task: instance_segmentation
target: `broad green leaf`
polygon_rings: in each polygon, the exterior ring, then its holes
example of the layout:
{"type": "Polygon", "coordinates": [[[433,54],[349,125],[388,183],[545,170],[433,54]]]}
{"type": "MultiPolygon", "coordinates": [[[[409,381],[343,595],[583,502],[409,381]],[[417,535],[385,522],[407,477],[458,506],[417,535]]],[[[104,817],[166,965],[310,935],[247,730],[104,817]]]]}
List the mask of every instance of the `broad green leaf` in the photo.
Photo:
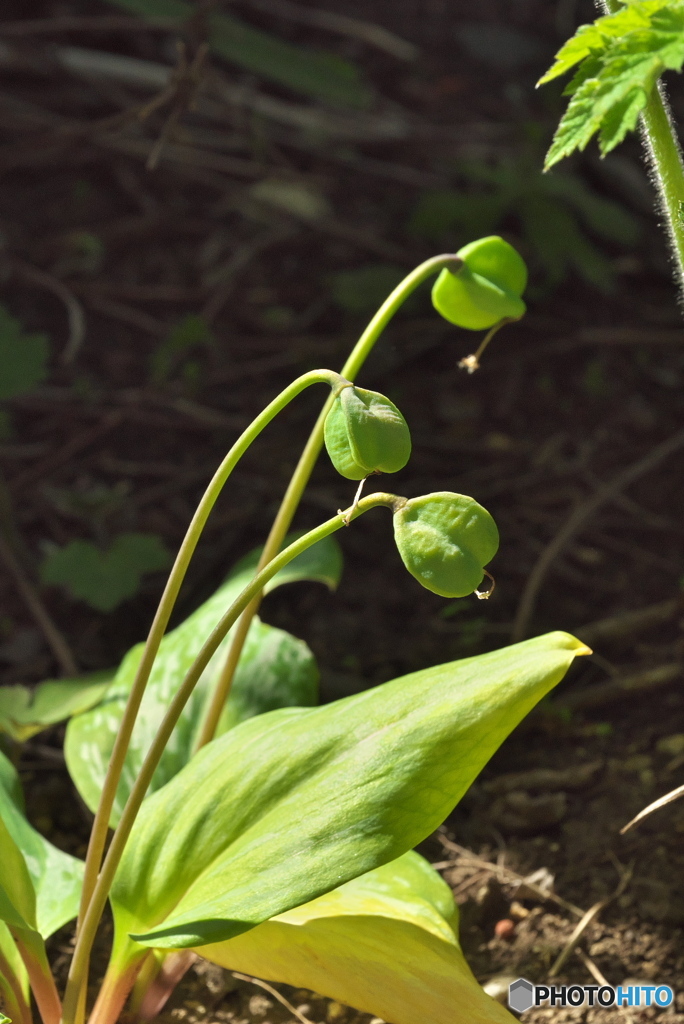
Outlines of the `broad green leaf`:
{"type": "Polygon", "coordinates": [[[23,742],[50,726],[89,709],[101,701],[111,678],[112,672],[97,672],[83,679],[45,681],[33,689],[19,684],[0,687],[0,732],[5,732],[18,742],[23,742]]]}
{"type": "Polygon", "coordinates": [[[25,334],[20,322],[9,314],[5,307],[0,304],[0,399],[9,399],[29,391],[44,380],[47,374],[48,348],[47,336],[43,334],[25,334]]]}
{"type": "Polygon", "coordinates": [[[36,896],[24,857],[8,830],[2,817],[0,817],[0,919],[10,927],[22,929],[36,930],[36,896]]]}
{"type": "Polygon", "coordinates": [[[119,947],[129,932],[139,943],[159,948],[191,947],[232,938],[268,919],[311,900],[403,854],[439,826],[516,723],[564,676],[575,656],[589,650],[567,633],[552,633],[502,650],[418,672],[321,708],[280,710],[249,720],[202,749],[170,783],[145,801],[123,858],[111,893],[119,947]]]}
{"type": "Polygon", "coordinates": [[[37,931],[46,938],[77,915],[83,871],[83,863],[53,846],[29,824],[16,803],[17,776],[9,761],[0,752],[0,815],[10,836],[23,855],[35,893],[37,931]]]}
{"type": "MultiPolygon", "coordinates": [[[[209,42],[213,51],[229,61],[267,79],[309,96],[337,105],[365,108],[372,100],[372,91],[362,82],[357,66],[333,54],[308,47],[296,46],[230,15],[208,13],[207,18],[209,26],[209,42]]],[[[180,27],[196,13],[193,5],[182,0],[108,0],[115,5],[145,18],[166,18],[177,19],[180,27]]]]}
{"type": "Polygon", "coordinates": [[[0,921],[0,1024],[3,1024],[3,1015],[5,1013],[4,1021],[13,1024],[31,1024],[29,979],[26,969],[7,925],[0,921]]]}
{"type": "Polygon", "coordinates": [[[160,537],[155,534],[126,533],[118,536],[106,551],[102,551],[90,541],[75,540],[63,547],[53,549],[47,556],[41,566],[41,577],[44,583],[60,586],[72,596],[103,612],[111,611],[138,592],[143,575],[168,567],[170,556],[160,537]]]}
{"type": "Polygon", "coordinates": [[[201,946],[197,950],[203,957],[226,968],[316,991],[397,1024],[513,1024],[513,1017],[481,989],[465,961],[456,937],[456,911],[450,889],[421,856],[412,852],[345,884],[318,899],[265,922],[245,934],[219,944],[201,946]]]}
{"type": "MultiPolygon", "coordinates": [[[[164,638],[149,680],[134,731],[112,815],[112,825],[117,822],[132,784],[169,703],[206,638],[228,607],[252,578],[260,552],[256,551],[241,561],[224,585],[181,625],[164,638]]],[[[291,705],[309,705],[317,703],[317,667],[308,646],[286,632],[267,625],[257,617],[252,623],[233,683],[232,692],[219,725],[219,733],[256,714],[291,705]]],[[[96,808],[123,711],[144,647],[140,644],[128,651],[101,705],[71,719],[67,728],[65,751],[68,769],[83,799],[92,810],[96,808]]],[[[207,699],[223,663],[230,638],[230,633],[211,661],[189,701],[165,751],[152,783],[152,792],[168,782],[188,761],[197,739],[207,699]]],[[[341,554],[337,543],[331,538],[311,548],[271,580],[268,589],[298,580],[319,580],[332,588],[337,585],[341,571],[341,554]]]]}
{"type": "Polygon", "coordinates": [[[579,64],[578,72],[565,91],[572,97],[555,135],[545,163],[545,170],[576,150],[583,150],[594,134],[598,133],[600,151],[604,155],[616,147],[634,127],[660,75],[667,69],[680,71],[684,62],[684,0],[636,0],[615,14],[603,16],[592,25],[581,26],[575,36],[561,49],[553,66],[541,80],[540,84],[558,76],[579,64]]]}

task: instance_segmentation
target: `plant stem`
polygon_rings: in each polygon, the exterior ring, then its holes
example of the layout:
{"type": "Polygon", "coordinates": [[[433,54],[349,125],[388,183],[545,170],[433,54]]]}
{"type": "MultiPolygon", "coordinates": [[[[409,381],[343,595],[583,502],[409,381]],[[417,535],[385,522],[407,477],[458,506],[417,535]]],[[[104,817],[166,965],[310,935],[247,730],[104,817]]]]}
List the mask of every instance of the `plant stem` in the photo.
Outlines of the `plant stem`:
{"type": "MultiPolygon", "coordinates": [[[[391,293],[375,314],[360,337],[341,371],[342,376],[353,381],[387,325],[406,300],[420,284],[446,267],[455,272],[462,266],[462,261],[454,254],[443,254],[427,260],[414,269],[391,293]]],[[[333,400],[329,397],[316,422],[293,474],[261,554],[257,571],[263,568],[279,551],[287,534],[324,442],[324,423],[333,400]]],[[[209,705],[196,746],[198,750],[214,737],[221,712],[229,695],[233,679],[252,620],[259,608],[262,597],[260,592],[242,614],[233,636],[209,705]]]]}
{"type": "Polygon", "coordinates": [[[0,999],[4,1000],[2,1008],[11,1019],[14,1024],[32,1024],[31,1009],[25,997],[21,984],[9,962],[0,949],[0,999]]]}
{"type": "Polygon", "coordinates": [[[664,218],[675,262],[677,279],[680,289],[684,289],[684,168],[681,150],[662,84],[658,83],[653,87],[641,116],[641,129],[642,139],[651,173],[652,180],[658,191],[660,211],[664,218]]]}
{"type": "Polygon", "coordinates": [[[13,931],[13,937],[28,974],[32,991],[42,1019],[43,1024],[59,1024],[61,1015],[61,1004],[55,983],[52,976],[43,940],[36,932],[18,931],[13,931]]]}
{"type": "Polygon", "coordinates": [[[341,382],[340,374],[327,370],[314,370],[299,377],[275,398],[256,418],[233,445],[210,482],[197,508],[177,555],[152,624],[123,715],[112,752],[91,834],[87,853],[77,932],[88,906],[96,881],[106,841],[111,813],[135,721],[150,673],[189,563],[207,519],[222,489],[236,464],[253,441],[278,413],[303,390],[313,384],[322,382],[334,387],[341,382]]]}
{"type": "MultiPolygon", "coordinates": [[[[677,279],[680,289],[684,290],[684,167],[681,149],[662,83],[658,81],[652,88],[640,118],[642,139],[653,182],[658,192],[660,211],[664,218],[676,266],[677,279]]],[[[624,5],[618,0],[598,0],[599,7],[609,14],[617,13],[624,5]]]]}
{"type": "Polygon", "coordinates": [[[100,919],[118,866],[131,830],[167,743],[196,684],[227,633],[242,612],[270,579],[294,558],[311,546],[346,525],[345,518],[354,519],[374,507],[383,506],[396,507],[397,497],[381,491],[363,499],[355,509],[341,513],[299,538],[280,553],[252,579],[226,612],[208,637],[172,700],[156,735],[150,747],[128,798],[93,890],[78,936],[65,992],[62,1024],[73,1024],[77,1021],[79,995],[85,984],[90,953],[100,919]]]}

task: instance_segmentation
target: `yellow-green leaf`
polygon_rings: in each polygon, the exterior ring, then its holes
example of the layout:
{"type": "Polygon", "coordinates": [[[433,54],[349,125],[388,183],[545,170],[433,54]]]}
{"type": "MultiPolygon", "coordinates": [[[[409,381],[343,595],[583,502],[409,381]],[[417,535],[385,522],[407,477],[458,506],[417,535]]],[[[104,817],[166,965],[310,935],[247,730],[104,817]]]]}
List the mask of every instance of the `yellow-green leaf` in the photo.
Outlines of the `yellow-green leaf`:
{"type": "Polygon", "coordinates": [[[413,851],[362,876],[313,901],[281,915],[236,938],[223,943],[203,946],[197,950],[203,957],[226,968],[278,982],[310,989],[397,1024],[513,1024],[513,1017],[481,989],[465,961],[455,933],[456,915],[451,891],[426,861],[413,851]]]}

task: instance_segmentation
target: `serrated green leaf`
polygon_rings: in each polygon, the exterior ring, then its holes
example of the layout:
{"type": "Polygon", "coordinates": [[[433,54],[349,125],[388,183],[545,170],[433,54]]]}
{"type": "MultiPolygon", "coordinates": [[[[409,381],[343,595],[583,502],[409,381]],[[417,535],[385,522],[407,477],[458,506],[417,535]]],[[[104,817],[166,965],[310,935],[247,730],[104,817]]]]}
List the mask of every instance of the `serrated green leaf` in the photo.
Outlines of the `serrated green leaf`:
{"type": "MultiPolygon", "coordinates": [[[[164,638],[150,677],[134,729],[112,815],[112,824],[116,823],[146,753],[173,696],[199,650],[216,623],[253,576],[261,549],[243,559],[223,586],[188,619],[164,638]]],[[[255,616],[239,663],[229,700],[219,723],[219,735],[245,719],[277,707],[316,704],[318,675],[313,655],[306,644],[284,631],[267,625],[255,616]]],[[[96,807],[125,705],[144,647],[140,644],[128,651],[101,705],[70,720],[66,731],[65,753],[68,769],[84,801],[93,811],[96,807]]],[[[161,787],[187,763],[198,738],[206,703],[223,663],[230,640],[230,633],[210,662],[186,706],[166,748],[152,782],[152,791],[161,787]]],[[[330,537],[297,558],[271,580],[266,590],[299,580],[318,580],[333,588],[341,575],[341,553],[335,541],[330,537]]]]}
{"type": "Polygon", "coordinates": [[[47,584],[59,585],[73,597],[83,601],[98,611],[109,612],[137,593],[143,576],[167,567],[170,561],[170,556],[160,537],[154,534],[126,533],[118,536],[104,553],[90,541],[75,540],[63,547],[52,550],[43,561],[40,571],[42,581],[47,584]]]}
{"type": "Polygon", "coordinates": [[[555,64],[539,83],[545,82],[579,64],[577,73],[565,91],[573,97],[560,123],[545,162],[545,170],[576,150],[583,150],[592,136],[598,132],[600,151],[604,155],[616,147],[635,126],[660,75],[665,69],[681,70],[684,60],[684,0],[637,0],[616,13],[599,18],[592,26],[582,26],[574,37],[560,51],[555,64]]]}
{"type": "Polygon", "coordinates": [[[646,93],[642,89],[638,88],[631,91],[621,102],[614,105],[604,117],[601,123],[599,131],[599,146],[602,153],[608,153],[623,141],[627,134],[636,128],[639,116],[647,101],[646,93]]]}
{"type": "Polygon", "coordinates": [[[35,893],[36,904],[35,917],[37,930],[44,939],[77,915],[83,872],[83,863],[53,846],[30,825],[17,805],[16,798],[18,778],[8,759],[0,751],[0,814],[9,835],[23,855],[35,893]]]}
{"type": "Polygon", "coordinates": [[[47,374],[47,364],[49,352],[47,336],[43,334],[25,334],[20,322],[9,314],[6,308],[0,304],[0,399],[8,399],[28,392],[44,380],[47,374]]]}
{"type": "Polygon", "coordinates": [[[202,946],[197,950],[204,958],[229,969],[315,991],[398,1024],[514,1024],[510,1013],[483,992],[465,961],[456,936],[457,917],[450,889],[420,855],[411,852],[346,884],[325,895],[262,924],[243,935],[220,944],[202,946]]]}
{"type": "Polygon", "coordinates": [[[45,681],[33,689],[19,684],[0,687],[0,731],[10,735],[16,742],[23,742],[50,726],[89,709],[101,701],[112,677],[111,671],[94,673],[82,679],[45,681]]]}
{"type": "Polygon", "coordinates": [[[576,35],[566,42],[556,56],[554,65],[537,81],[537,87],[564,74],[591,54],[592,49],[603,49],[603,42],[599,29],[594,25],[581,25],[577,30],[576,35]]]}
{"type": "Polygon", "coordinates": [[[499,651],[424,670],[318,709],[284,709],[249,720],[202,749],[167,786],[146,799],[121,862],[111,894],[116,924],[116,960],[139,956],[140,949],[126,937],[156,948],[192,947],[233,938],[266,920],[311,900],[401,855],[429,835],[445,818],[510,731],[563,676],[576,655],[588,649],[568,634],[552,633],[499,651]]]}
{"type": "MultiPolygon", "coordinates": [[[[373,97],[372,91],[361,79],[358,68],[350,62],[339,58],[336,54],[291,44],[230,15],[208,13],[207,18],[211,49],[227,60],[263,77],[301,93],[332,104],[362,108],[369,105],[373,97]]],[[[195,15],[195,8],[184,0],[108,0],[108,2],[145,18],[164,18],[177,19],[180,27],[195,15]]]]}

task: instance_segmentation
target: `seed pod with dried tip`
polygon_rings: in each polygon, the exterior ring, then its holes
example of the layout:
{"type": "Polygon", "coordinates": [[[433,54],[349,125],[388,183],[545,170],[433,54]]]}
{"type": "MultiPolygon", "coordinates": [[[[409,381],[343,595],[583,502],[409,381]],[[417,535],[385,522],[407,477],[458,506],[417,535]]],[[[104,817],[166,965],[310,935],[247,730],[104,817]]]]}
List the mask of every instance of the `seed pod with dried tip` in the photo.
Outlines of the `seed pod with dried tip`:
{"type": "Polygon", "coordinates": [[[499,542],[498,530],[491,515],[471,497],[451,492],[437,492],[407,500],[405,504],[397,508],[394,514],[395,541],[406,568],[425,588],[443,597],[454,598],[464,597],[476,591],[484,577],[484,566],[495,556],[499,542]]]}
{"type": "Polygon", "coordinates": [[[340,474],[349,480],[360,480],[372,473],[393,473],[405,467],[411,452],[411,441],[409,429],[401,413],[391,401],[381,394],[354,386],[346,386],[339,391],[325,422],[325,444],[333,464],[340,474]]]}
{"type": "Polygon", "coordinates": [[[522,258],[512,246],[499,236],[489,236],[466,245],[456,254],[464,263],[455,273],[448,269],[442,270],[432,289],[432,301],[435,308],[445,319],[458,326],[473,330],[488,329],[506,318],[517,319],[524,314],[526,307],[521,297],[527,282],[527,268],[522,258]]]}

